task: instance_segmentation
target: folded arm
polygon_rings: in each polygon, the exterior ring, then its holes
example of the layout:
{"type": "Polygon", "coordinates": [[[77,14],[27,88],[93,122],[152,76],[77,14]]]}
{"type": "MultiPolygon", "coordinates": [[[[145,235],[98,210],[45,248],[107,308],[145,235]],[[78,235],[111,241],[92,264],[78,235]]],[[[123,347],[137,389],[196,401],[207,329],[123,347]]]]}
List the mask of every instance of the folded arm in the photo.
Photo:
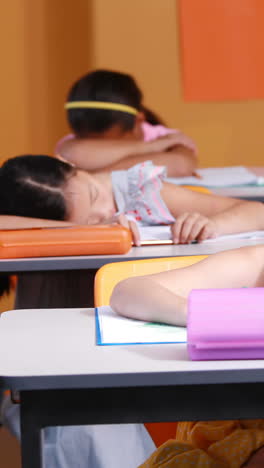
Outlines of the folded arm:
{"type": "Polygon", "coordinates": [[[182,243],[191,241],[195,239],[199,240],[203,240],[210,237],[214,237],[222,235],[249,231],[264,230],[264,203],[245,201],[227,197],[223,197],[212,194],[205,194],[186,189],[169,183],[165,183],[161,191],[162,197],[171,212],[176,219],[173,229],[174,239],[178,240],[182,243]]]}
{"type": "Polygon", "coordinates": [[[63,158],[74,164],[78,167],[92,172],[94,171],[126,169],[138,163],[148,160],[152,160],[155,165],[166,165],[168,172],[168,176],[172,177],[181,176],[188,176],[193,174],[197,166],[197,157],[194,149],[178,142],[179,136],[173,133],[163,137],[152,141],[146,142],[139,140],[135,140],[123,139],[119,140],[87,139],[74,138],[66,140],[61,144],[59,154],[63,158]]]}
{"type": "Polygon", "coordinates": [[[118,283],[114,289],[110,302],[112,308],[121,315],[142,320],[164,322],[182,326],[186,324],[187,310],[187,297],[192,289],[217,288],[226,288],[253,287],[264,286],[264,246],[246,247],[209,256],[205,259],[187,267],[172,270],[152,275],[130,278],[118,283]]]}
{"type": "Polygon", "coordinates": [[[15,216],[0,215],[0,229],[3,230],[23,229],[38,228],[45,228],[62,227],[73,226],[73,224],[68,222],[62,221],[51,220],[34,218],[15,216]]]}
{"type": "MultiPolygon", "coordinates": [[[[72,227],[77,225],[69,222],[43,219],[33,218],[28,217],[14,216],[0,215],[0,230],[12,230],[40,228],[49,228],[72,227]]],[[[125,215],[122,214],[117,217],[116,216],[111,219],[107,220],[105,224],[119,224],[125,227],[131,231],[132,238],[135,245],[138,246],[140,245],[140,235],[137,226],[135,222],[127,219],[125,215]]]]}
{"type": "Polygon", "coordinates": [[[195,171],[197,168],[197,159],[193,151],[180,145],[178,145],[173,148],[173,150],[160,152],[152,152],[144,154],[137,154],[129,156],[109,166],[108,169],[111,170],[127,169],[133,166],[146,160],[151,160],[155,165],[160,166],[166,166],[167,172],[168,177],[184,177],[191,176],[195,175],[195,171]]]}

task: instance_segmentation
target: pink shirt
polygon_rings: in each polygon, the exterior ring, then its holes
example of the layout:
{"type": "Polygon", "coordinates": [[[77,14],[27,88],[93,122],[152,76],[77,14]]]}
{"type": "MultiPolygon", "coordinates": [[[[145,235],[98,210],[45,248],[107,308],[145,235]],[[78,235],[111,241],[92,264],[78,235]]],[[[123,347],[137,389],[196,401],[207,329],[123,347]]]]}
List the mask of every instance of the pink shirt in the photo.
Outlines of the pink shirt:
{"type": "Polygon", "coordinates": [[[162,125],[152,125],[147,122],[143,122],[142,125],[143,135],[144,141],[151,141],[167,135],[172,133],[176,133],[181,134],[181,139],[182,137],[185,141],[184,142],[185,146],[190,148],[191,149],[197,154],[197,149],[196,144],[189,138],[182,134],[182,132],[178,129],[171,129],[166,127],[162,125]]]}
{"type": "MultiPolygon", "coordinates": [[[[171,133],[175,133],[180,132],[179,130],[175,129],[170,129],[162,125],[152,125],[147,122],[143,122],[142,124],[143,138],[145,142],[149,141],[154,140],[160,137],[165,136],[171,133]]],[[[76,136],[72,133],[67,135],[60,139],[56,145],[55,150],[55,155],[60,153],[61,145],[66,141],[73,139],[76,136]]]]}
{"type": "Polygon", "coordinates": [[[175,129],[170,129],[162,125],[151,125],[151,124],[147,122],[143,122],[142,124],[142,128],[144,141],[151,141],[164,136],[168,135],[168,134],[180,132],[179,130],[175,129]]]}

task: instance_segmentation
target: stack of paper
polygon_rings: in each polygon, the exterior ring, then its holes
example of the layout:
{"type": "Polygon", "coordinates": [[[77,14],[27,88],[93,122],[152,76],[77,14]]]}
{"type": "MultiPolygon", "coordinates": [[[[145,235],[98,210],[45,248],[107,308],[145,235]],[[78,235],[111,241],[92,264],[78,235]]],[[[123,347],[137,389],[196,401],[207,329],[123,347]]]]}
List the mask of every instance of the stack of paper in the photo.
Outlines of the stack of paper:
{"type": "Polygon", "coordinates": [[[125,318],[118,315],[112,310],[110,306],[104,306],[96,308],[96,324],[97,344],[102,345],[140,344],[176,343],[186,343],[186,328],[173,326],[162,324],[147,322],[125,318]]]}
{"type": "Polygon", "coordinates": [[[195,177],[190,177],[168,178],[167,181],[173,183],[180,185],[188,185],[203,186],[212,188],[217,187],[230,187],[234,186],[257,185],[261,184],[264,182],[262,177],[258,177],[252,172],[246,168],[242,166],[235,166],[231,167],[208,168],[196,170],[201,178],[195,177]]]}
{"type": "MultiPolygon", "coordinates": [[[[154,242],[161,241],[161,243],[172,243],[171,238],[171,233],[170,226],[140,226],[139,229],[142,244],[145,244],[154,242]]],[[[203,244],[219,242],[224,241],[228,241],[234,239],[264,239],[264,231],[248,231],[250,232],[245,232],[220,236],[213,239],[208,239],[202,242],[203,244]]]]}

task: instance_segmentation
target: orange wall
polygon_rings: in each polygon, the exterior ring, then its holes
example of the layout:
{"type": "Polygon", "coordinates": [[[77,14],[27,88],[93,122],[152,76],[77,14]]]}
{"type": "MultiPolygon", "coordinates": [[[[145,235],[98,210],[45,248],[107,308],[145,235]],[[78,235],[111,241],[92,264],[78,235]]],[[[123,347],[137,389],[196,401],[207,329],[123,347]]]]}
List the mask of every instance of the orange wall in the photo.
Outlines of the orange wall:
{"type": "Polygon", "coordinates": [[[1,82],[0,95],[1,101],[0,124],[1,145],[0,150],[0,161],[11,155],[33,152],[51,153],[58,138],[64,134],[67,129],[63,107],[65,96],[71,82],[79,76],[86,72],[90,65],[90,52],[91,42],[87,37],[91,33],[90,18],[90,3],[85,0],[76,0],[73,5],[72,0],[13,0],[9,2],[3,2],[1,7],[0,24],[1,64],[1,82]]]}
{"type": "Polygon", "coordinates": [[[212,103],[183,103],[180,80],[180,60],[178,10],[178,0],[134,0],[129,2],[122,0],[95,0],[93,16],[94,36],[93,62],[96,67],[108,67],[134,73],[143,89],[145,94],[147,104],[157,110],[169,125],[181,128],[198,142],[201,165],[206,166],[215,165],[250,164],[263,165],[264,142],[263,135],[264,101],[251,101],[212,103]]]}
{"type": "MultiPolygon", "coordinates": [[[[79,76],[86,72],[90,65],[91,43],[87,36],[91,33],[90,19],[91,21],[90,4],[85,0],[75,0],[73,9],[73,0],[12,0],[1,5],[0,26],[1,60],[1,77],[0,98],[1,102],[0,123],[0,163],[8,157],[19,154],[34,152],[52,153],[55,143],[68,129],[65,118],[63,106],[70,83],[79,76]]],[[[13,296],[0,300],[0,312],[12,308],[13,302],[13,296]]]]}
{"type": "Polygon", "coordinates": [[[177,0],[135,0],[131,2],[120,0],[76,0],[73,5],[72,0],[12,0],[12,2],[3,2],[0,19],[0,37],[2,49],[0,134],[1,138],[0,158],[26,152],[52,152],[55,142],[67,129],[63,107],[65,96],[72,81],[89,69],[97,67],[108,67],[134,73],[144,91],[147,104],[157,110],[169,125],[181,128],[198,142],[201,165],[234,164],[261,164],[264,141],[262,137],[262,117],[264,113],[264,101],[250,101],[213,103],[185,103],[181,97],[179,35],[177,0]]]}
{"type": "Polygon", "coordinates": [[[11,2],[3,2],[1,6],[0,25],[1,61],[1,78],[0,97],[1,101],[0,122],[0,136],[1,140],[0,153],[0,159],[13,154],[17,151],[25,149],[29,136],[29,132],[27,106],[26,80],[25,59],[25,24],[23,10],[23,3],[19,0],[14,0],[11,2]]]}
{"type": "Polygon", "coordinates": [[[70,84],[78,77],[85,73],[90,66],[91,44],[89,37],[91,33],[91,25],[90,2],[86,0],[62,0],[24,0],[27,5],[27,19],[29,26],[27,36],[27,40],[29,55],[28,70],[29,107],[32,151],[37,152],[52,153],[55,143],[68,129],[65,118],[64,103],[70,84]]]}

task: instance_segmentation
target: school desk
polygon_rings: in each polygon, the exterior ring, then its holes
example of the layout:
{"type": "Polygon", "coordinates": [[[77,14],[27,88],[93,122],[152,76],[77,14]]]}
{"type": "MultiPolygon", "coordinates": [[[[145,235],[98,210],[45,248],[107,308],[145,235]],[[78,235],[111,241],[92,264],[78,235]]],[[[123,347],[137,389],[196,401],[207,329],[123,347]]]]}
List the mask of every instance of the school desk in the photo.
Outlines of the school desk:
{"type": "Polygon", "coordinates": [[[42,434],[42,427],[60,425],[101,424],[194,420],[253,418],[264,417],[264,360],[242,361],[188,361],[186,344],[121,346],[95,346],[95,322],[93,309],[42,309],[5,312],[0,321],[0,356],[4,357],[0,362],[0,383],[1,387],[20,391],[21,404],[22,454],[23,468],[42,468],[41,454],[42,434]]]}
{"type": "Polygon", "coordinates": [[[233,249],[244,246],[263,244],[264,239],[233,239],[226,241],[217,241],[213,243],[203,244],[150,246],[134,247],[127,254],[121,255],[111,255],[64,257],[20,258],[21,259],[0,260],[0,273],[18,274],[19,276],[15,308],[68,307],[84,307],[93,306],[93,282],[95,271],[103,265],[112,262],[142,259],[195,255],[204,255],[213,254],[220,251],[233,249]]]}
{"type": "MultiPolygon", "coordinates": [[[[231,197],[238,198],[251,201],[259,201],[264,202],[264,185],[256,186],[252,186],[248,185],[250,186],[226,187],[216,188],[212,190],[214,194],[215,193],[222,196],[226,196],[231,197]]],[[[264,167],[258,166],[260,167],[249,167],[248,169],[255,173],[257,176],[264,177],[264,167]]]]}
{"type": "Polygon", "coordinates": [[[214,193],[218,195],[231,197],[251,201],[257,201],[264,202],[264,185],[260,186],[246,186],[234,187],[216,188],[212,190],[213,192],[214,193]]]}
{"type": "Polygon", "coordinates": [[[0,259],[0,273],[18,273],[46,271],[58,271],[97,269],[107,263],[152,258],[158,258],[174,256],[201,255],[213,254],[221,251],[228,250],[245,246],[264,244],[264,239],[242,239],[236,238],[223,241],[215,241],[211,243],[201,243],[186,245],[153,245],[137,247],[132,247],[128,253],[120,255],[116,254],[106,255],[77,256],[57,257],[40,257],[30,258],[8,259],[0,259]]]}

